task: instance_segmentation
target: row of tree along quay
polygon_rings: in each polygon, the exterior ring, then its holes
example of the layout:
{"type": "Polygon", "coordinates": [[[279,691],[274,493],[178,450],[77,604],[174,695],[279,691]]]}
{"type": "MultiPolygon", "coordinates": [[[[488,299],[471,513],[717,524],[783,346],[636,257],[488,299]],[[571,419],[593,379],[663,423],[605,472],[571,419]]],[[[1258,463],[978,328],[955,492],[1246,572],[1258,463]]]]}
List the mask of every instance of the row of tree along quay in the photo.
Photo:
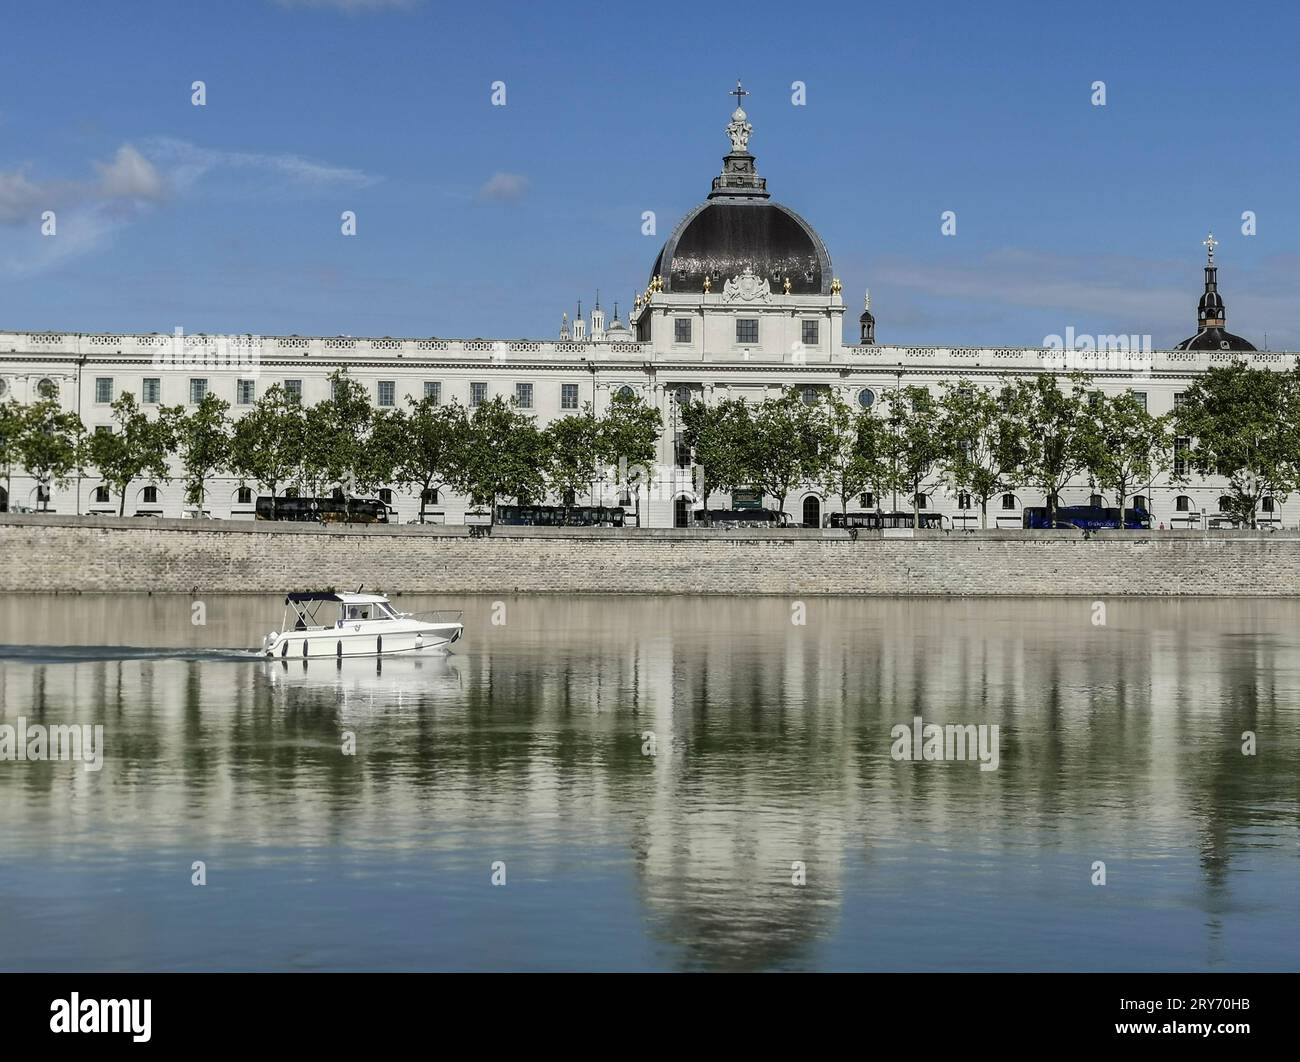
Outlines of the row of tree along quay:
{"type": "MultiPolygon", "coordinates": [[[[1229,514],[1253,529],[1262,497],[1282,500],[1300,484],[1300,364],[1285,373],[1237,364],[1211,369],[1188,386],[1171,414],[1153,416],[1132,392],[1104,395],[1082,374],[1003,379],[991,386],[960,380],[945,382],[937,392],[916,385],[887,391],[871,409],[853,408],[834,390],[790,390],[763,400],[688,401],[681,414],[702,506],[717,492],[756,490],[776,500],[778,512],[796,489],[809,483],[839,497],[842,513],[856,495],[909,497],[916,527],[921,500],[942,488],[978,501],[985,528],[989,499],[1027,487],[1044,495],[1052,522],[1063,486],[1080,480],[1120,500],[1148,492],[1162,473],[1177,484],[1212,475],[1226,478],[1229,514]]],[[[121,514],[131,483],[183,481],[187,504],[202,506],[206,483],[226,473],[277,498],[287,493],[320,496],[340,488],[360,496],[391,486],[419,492],[421,522],[433,491],[450,488],[495,511],[498,500],[530,501],[550,497],[567,507],[602,478],[626,497],[651,487],[662,424],[660,413],[635,396],[616,394],[600,417],[588,406],[539,428],[533,417],[499,396],[472,408],[409,398],[407,408],[374,408],[365,387],[341,370],[332,375],[332,398],[308,407],[277,383],[241,416],[231,419],[228,403],[208,393],[195,407],[161,407],[151,415],[126,391],[111,406],[114,425],[91,432],[56,400],[0,404],[0,467],[8,482],[17,469],[47,488],[93,472],[119,497],[121,514]]]]}
{"type": "Polygon", "coordinates": [[[210,393],[194,406],[161,407],[151,415],[126,391],[111,404],[113,424],[88,433],[77,415],[62,409],[56,400],[0,405],[0,469],[9,480],[17,469],[44,485],[66,486],[75,475],[93,473],[118,497],[121,515],[131,483],[183,481],[186,504],[202,507],[207,482],[223,473],[266,491],[274,499],[290,495],[324,496],[341,489],[347,497],[372,495],[387,486],[419,492],[421,522],[429,499],[438,489],[453,488],[495,512],[497,499],[533,499],[554,493],[565,506],[602,476],[622,493],[635,492],[653,460],[662,427],[660,414],[635,396],[616,395],[599,418],[588,407],[539,429],[532,417],[498,396],[470,410],[456,403],[440,404],[430,397],[408,400],[408,408],[374,408],[366,388],[341,370],[331,376],[331,398],[308,406],[278,384],[269,387],[242,417],[230,418],[229,403],[210,393]]]}
{"type": "Polygon", "coordinates": [[[1178,485],[1213,475],[1226,478],[1225,514],[1254,529],[1261,499],[1270,496],[1281,502],[1300,485],[1300,361],[1288,372],[1253,368],[1241,362],[1208,370],[1181,394],[1172,413],[1155,416],[1131,390],[1109,396],[1094,388],[1087,374],[1006,379],[990,386],[963,379],[944,382],[937,392],[915,385],[887,391],[871,409],[853,408],[835,391],[787,392],[755,404],[741,399],[689,403],[681,413],[705,504],[712,493],[754,488],[776,499],[779,512],[790,494],[807,483],[839,498],[843,515],[851,497],[900,495],[910,500],[914,527],[920,526],[920,502],[940,489],[967,496],[980,507],[982,526],[988,527],[988,501],[1004,493],[1033,488],[1044,497],[1054,525],[1060,492],[1068,483],[1087,482],[1095,491],[1114,495],[1120,506],[1135,493],[1149,497],[1154,480],[1165,474],[1178,485]]]}

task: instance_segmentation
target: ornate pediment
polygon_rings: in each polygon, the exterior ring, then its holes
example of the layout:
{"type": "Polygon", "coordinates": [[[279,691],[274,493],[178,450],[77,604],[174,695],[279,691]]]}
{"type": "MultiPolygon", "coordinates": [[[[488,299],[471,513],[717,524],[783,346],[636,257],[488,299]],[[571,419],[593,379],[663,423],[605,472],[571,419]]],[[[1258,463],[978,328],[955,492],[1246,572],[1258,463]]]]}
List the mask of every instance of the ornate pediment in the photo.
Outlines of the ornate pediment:
{"type": "Polygon", "coordinates": [[[748,265],[743,273],[726,281],[724,285],[723,302],[741,301],[746,302],[771,302],[771,291],[768,279],[756,276],[748,265]]]}

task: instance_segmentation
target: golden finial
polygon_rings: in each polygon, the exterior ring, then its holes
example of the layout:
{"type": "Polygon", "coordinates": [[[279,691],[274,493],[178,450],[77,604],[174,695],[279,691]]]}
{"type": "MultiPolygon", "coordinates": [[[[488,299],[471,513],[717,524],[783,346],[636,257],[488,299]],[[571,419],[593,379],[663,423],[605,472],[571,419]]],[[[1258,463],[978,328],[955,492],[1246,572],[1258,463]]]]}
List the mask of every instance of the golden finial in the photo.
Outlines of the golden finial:
{"type": "Polygon", "coordinates": [[[831,290],[832,294],[838,295],[842,289],[841,281],[837,278],[833,278],[831,286],[831,290]]]}
{"type": "Polygon", "coordinates": [[[703,291],[706,295],[711,292],[711,278],[707,273],[703,280],[703,291]]]}
{"type": "Polygon", "coordinates": [[[783,292],[785,295],[789,295],[792,289],[790,280],[788,276],[784,278],[783,287],[783,292]]]}
{"type": "Polygon", "coordinates": [[[655,275],[653,283],[653,291],[659,292],[663,290],[663,286],[662,275],[655,275]]]}

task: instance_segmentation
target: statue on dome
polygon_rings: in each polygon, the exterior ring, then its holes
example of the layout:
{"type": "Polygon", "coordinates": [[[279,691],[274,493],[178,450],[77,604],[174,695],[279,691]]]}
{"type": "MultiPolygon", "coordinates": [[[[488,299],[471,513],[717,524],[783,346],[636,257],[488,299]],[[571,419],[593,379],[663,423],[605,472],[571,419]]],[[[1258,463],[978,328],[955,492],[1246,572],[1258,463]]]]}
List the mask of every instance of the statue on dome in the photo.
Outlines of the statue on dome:
{"type": "Polygon", "coordinates": [[[753,130],[752,124],[748,122],[746,113],[740,105],[743,96],[750,93],[742,87],[738,78],[736,89],[729,93],[737,97],[737,106],[726,129],[731,142],[733,153],[739,153],[746,152],[749,138],[753,130]]]}

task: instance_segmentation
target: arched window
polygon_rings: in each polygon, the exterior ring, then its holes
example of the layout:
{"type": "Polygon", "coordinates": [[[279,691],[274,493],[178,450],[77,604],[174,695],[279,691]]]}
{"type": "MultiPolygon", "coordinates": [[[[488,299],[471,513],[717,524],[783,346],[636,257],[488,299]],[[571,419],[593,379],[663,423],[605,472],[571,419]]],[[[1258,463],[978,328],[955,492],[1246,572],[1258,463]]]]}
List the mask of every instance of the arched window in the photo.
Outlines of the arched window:
{"type": "Polygon", "coordinates": [[[105,485],[100,485],[95,488],[93,497],[93,501],[98,504],[101,504],[110,502],[110,493],[109,488],[105,485]]]}
{"type": "Polygon", "coordinates": [[[1004,493],[1001,498],[1001,506],[1003,510],[1013,510],[1019,507],[1018,501],[1014,494],[1010,493],[1004,493]]]}
{"type": "Polygon", "coordinates": [[[57,398],[59,391],[58,385],[51,378],[42,378],[37,385],[37,391],[39,396],[44,399],[52,399],[57,398]]]}
{"type": "Polygon", "coordinates": [[[616,393],[620,399],[628,400],[635,397],[635,391],[630,385],[624,385],[619,387],[616,393]]]}
{"type": "Polygon", "coordinates": [[[1091,507],[1098,508],[1104,507],[1104,497],[1100,494],[1094,494],[1096,493],[1090,495],[1090,499],[1089,504],[1091,507]]]}
{"type": "Polygon", "coordinates": [[[1141,510],[1148,510],[1147,498],[1143,495],[1133,495],[1133,508],[1141,510]]]}
{"type": "Polygon", "coordinates": [[[1234,501],[1232,497],[1227,495],[1219,496],[1218,502],[1220,511],[1225,513],[1233,511],[1234,506],[1234,501]]]}
{"type": "Polygon", "coordinates": [[[917,493],[914,497],[915,506],[919,510],[923,510],[927,508],[928,502],[927,496],[923,493],[917,493]]]}
{"type": "Polygon", "coordinates": [[[436,488],[423,491],[422,498],[424,504],[438,504],[439,498],[439,492],[436,488]]]}
{"type": "Polygon", "coordinates": [[[677,497],[674,501],[674,527],[683,528],[688,527],[689,501],[685,495],[677,497]]]}
{"type": "Polygon", "coordinates": [[[875,404],[876,398],[875,392],[869,388],[862,388],[857,395],[858,404],[865,409],[869,409],[875,404]]]}
{"type": "Polygon", "coordinates": [[[810,495],[804,498],[802,509],[803,526],[815,528],[820,527],[821,521],[820,517],[821,509],[820,500],[814,495],[810,495]]]}
{"type": "Polygon", "coordinates": [[[970,492],[962,491],[958,493],[957,502],[957,506],[959,510],[968,510],[972,508],[972,502],[970,492]]]}
{"type": "Polygon", "coordinates": [[[156,486],[151,485],[143,488],[142,495],[142,502],[145,504],[157,504],[158,498],[158,491],[156,486]]]}
{"type": "Polygon", "coordinates": [[[236,498],[236,503],[242,505],[253,504],[252,488],[245,486],[238,488],[236,498]]]}
{"type": "Polygon", "coordinates": [[[1271,496],[1266,496],[1261,499],[1261,508],[1264,513],[1273,514],[1276,510],[1275,498],[1271,496]]]}
{"type": "Polygon", "coordinates": [[[1178,496],[1175,501],[1175,509],[1179,512],[1188,512],[1192,511],[1192,506],[1190,497],[1186,496],[1178,496]]]}
{"type": "Polygon", "coordinates": [[[383,488],[378,491],[378,499],[386,505],[391,506],[393,502],[393,493],[391,489],[387,488],[383,488]]]}

